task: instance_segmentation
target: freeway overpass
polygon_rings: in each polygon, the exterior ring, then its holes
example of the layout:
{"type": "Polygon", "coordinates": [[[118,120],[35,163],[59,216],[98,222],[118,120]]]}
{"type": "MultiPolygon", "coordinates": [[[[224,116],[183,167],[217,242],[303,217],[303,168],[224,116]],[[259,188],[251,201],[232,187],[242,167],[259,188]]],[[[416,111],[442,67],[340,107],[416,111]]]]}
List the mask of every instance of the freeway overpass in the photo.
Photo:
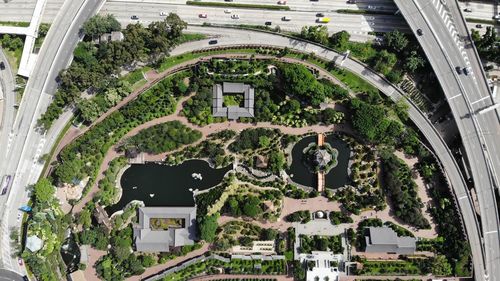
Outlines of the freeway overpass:
{"type": "Polygon", "coordinates": [[[458,5],[455,1],[425,0],[395,0],[401,12],[414,32],[420,29],[423,35],[417,37],[425,52],[437,76],[445,94],[460,132],[475,190],[478,196],[480,215],[480,224],[471,220],[465,221],[470,240],[474,238],[470,236],[472,232],[478,232],[481,238],[481,247],[475,247],[476,243],[471,243],[473,254],[476,280],[500,280],[500,249],[499,222],[495,194],[498,190],[498,171],[500,171],[500,148],[498,144],[500,137],[500,126],[498,112],[492,111],[482,114],[477,112],[494,105],[482,66],[472,43],[458,5]],[[470,69],[470,75],[460,74],[456,71],[456,67],[470,69]],[[476,225],[480,229],[473,230],[476,225]]]}

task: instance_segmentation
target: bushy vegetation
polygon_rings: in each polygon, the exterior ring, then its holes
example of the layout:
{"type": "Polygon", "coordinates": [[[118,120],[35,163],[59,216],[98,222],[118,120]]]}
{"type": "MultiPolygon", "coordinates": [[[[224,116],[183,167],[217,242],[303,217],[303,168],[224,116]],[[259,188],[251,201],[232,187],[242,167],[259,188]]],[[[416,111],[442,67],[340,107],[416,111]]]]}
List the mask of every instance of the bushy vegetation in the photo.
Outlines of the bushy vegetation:
{"type": "Polygon", "coordinates": [[[120,84],[116,81],[122,67],[133,68],[135,62],[157,63],[167,56],[169,50],[178,43],[179,39],[186,24],[175,14],[170,13],[163,21],[153,22],[146,27],[139,24],[129,24],[123,31],[124,41],[101,42],[97,45],[92,42],[92,38],[103,33],[119,29],[119,24],[112,15],[104,16],[97,15],[84,24],[84,31],[88,32],[84,41],[79,43],[74,52],[74,59],[69,68],[61,72],[58,78],[59,88],[46,112],[42,115],[38,122],[41,127],[48,129],[54,120],[61,114],[64,107],[76,102],[81,113],[82,122],[91,122],[108,108],[114,105],[129,92],[120,89],[120,84]],[[81,92],[95,93],[96,99],[80,99],[81,92]]]}
{"type": "Polygon", "coordinates": [[[287,215],[284,219],[288,222],[297,222],[306,223],[310,221],[311,219],[311,214],[309,210],[304,210],[300,211],[297,211],[293,213],[287,215]]]}
{"type": "Polygon", "coordinates": [[[498,46],[500,43],[500,38],[497,33],[494,27],[487,26],[485,32],[481,37],[479,31],[473,29],[471,36],[477,49],[480,56],[485,59],[492,62],[500,63],[500,49],[498,46]]]}
{"type": "Polygon", "coordinates": [[[351,55],[372,67],[376,71],[384,75],[389,80],[394,83],[400,82],[405,72],[412,74],[423,68],[426,62],[419,44],[410,44],[416,40],[397,30],[385,33],[381,44],[367,42],[365,43],[351,42],[349,33],[345,31],[341,31],[329,36],[326,26],[310,26],[308,27],[303,27],[299,37],[331,47],[341,52],[350,51],[351,55]]]}
{"type": "Polygon", "coordinates": [[[340,235],[332,236],[322,236],[316,235],[312,236],[300,235],[299,238],[301,240],[299,252],[302,253],[311,253],[311,251],[333,251],[333,253],[343,253],[343,248],[341,243],[341,239],[342,239],[340,235]]]}
{"type": "Polygon", "coordinates": [[[27,236],[35,235],[43,241],[43,248],[36,252],[32,252],[26,248],[22,253],[21,256],[29,267],[31,271],[38,280],[46,281],[59,279],[60,274],[64,274],[66,269],[60,255],[60,248],[66,236],[66,231],[71,222],[71,216],[63,214],[59,206],[58,200],[54,197],[55,191],[55,187],[46,179],[41,179],[33,186],[32,201],[32,212],[30,217],[27,222],[26,232],[27,236]]]}
{"type": "Polygon", "coordinates": [[[353,223],[353,219],[348,215],[340,211],[331,211],[328,216],[330,220],[333,225],[337,225],[343,223],[353,223]]]}
{"type": "Polygon", "coordinates": [[[82,180],[87,176],[91,178],[91,184],[95,177],[104,156],[108,149],[130,130],[138,125],[153,119],[170,114],[174,111],[176,104],[172,87],[175,80],[183,77],[184,73],[180,73],[163,80],[131,102],[113,113],[103,120],[62,150],[59,156],[59,164],[55,167],[53,175],[56,183],[69,183],[76,179],[82,180]]]}
{"type": "Polygon", "coordinates": [[[120,150],[125,150],[134,148],[141,152],[146,152],[152,154],[157,154],[174,150],[184,145],[190,144],[200,139],[201,137],[201,132],[187,127],[177,120],[155,125],[151,127],[142,130],[137,134],[125,140],[123,144],[120,146],[120,150]]]}
{"type": "Polygon", "coordinates": [[[383,154],[382,156],[384,183],[384,190],[391,201],[395,212],[395,215],[403,221],[418,228],[430,228],[429,222],[423,217],[421,209],[423,205],[417,193],[417,187],[411,176],[411,171],[403,161],[399,159],[393,154],[383,154]]]}

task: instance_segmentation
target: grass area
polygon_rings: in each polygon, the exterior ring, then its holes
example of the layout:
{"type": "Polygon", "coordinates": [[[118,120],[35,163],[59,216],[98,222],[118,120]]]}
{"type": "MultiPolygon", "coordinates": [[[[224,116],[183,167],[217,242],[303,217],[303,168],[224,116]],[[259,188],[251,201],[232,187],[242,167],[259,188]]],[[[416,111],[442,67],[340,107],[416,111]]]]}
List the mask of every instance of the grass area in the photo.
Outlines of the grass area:
{"type": "Polygon", "coordinates": [[[256,54],[256,49],[229,49],[227,50],[217,50],[205,51],[197,53],[189,53],[176,56],[167,58],[160,65],[157,69],[158,72],[162,72],[169,68],[181,63],[192,60],[198,58],[210,55],[222,54],[231,53],[241,53],[256,54]]]}
{"type": "Polygon", "coordinates": [[[279,10],[290,10],[290,7],[289,7],[285,5],[275,5],[253,4],[232,3],[220,2],[202,2],[192,1],[188,1],[187,0],[186,5],[204,6],[217,7],[221,7],[242,8],[258,9],[279,10]]]}
{"type": "Polygon", "coordinates": [[[494,25],[499,25],[499,23],[493,20],[489,20],[473,18],[466,18],[466,21],[469,22],[474,23],[478,23],[494,25]]]}
{"type": "Polygon", "coordinates": [[[27,27],[31,24],[28,22],[21,22],[5,21],[0,21],[0,26],[8,26],[23,27],[27,27]]]}
{"type": "Polygon", "coordinates": [[[122,77],[121,78],[122,81],[125,81],[129,83],[133,92],[142,86],[147,83],[147,81],[144,76],[144,74],[150,70],[151,70],[151,67],[147,66],[140,68],[128,73],[122,77]]]}
{"type": "Polygon", "coordinates": [[[350,14],[368,14],[387,15],[391,15],[395,14],[393,12],[385,11],[368,10],[364,10],[346,9],[340,9],[336,10],[337,13],[350,14]]]}
{"type": "Polygon", "coordinates": [[[179,39],[179,44],[180,44],[193,41],[197,41],[202,40],[207,38],[208,37],[204,34],[194,33],[183,33],[179,39]]]}

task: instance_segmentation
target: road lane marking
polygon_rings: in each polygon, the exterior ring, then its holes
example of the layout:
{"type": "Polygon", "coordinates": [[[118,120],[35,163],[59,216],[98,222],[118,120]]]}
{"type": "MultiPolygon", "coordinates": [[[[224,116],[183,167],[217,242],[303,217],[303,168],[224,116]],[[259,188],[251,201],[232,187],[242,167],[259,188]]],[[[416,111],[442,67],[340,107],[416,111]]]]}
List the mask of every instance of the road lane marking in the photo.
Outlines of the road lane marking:
{"type": "Polygon", "coordinates": [[[461,200],[464,199],[468,197],[469,196],[465,195],[459,198],[457,199],[461,200]]]}
{"type": "Polygon", "coordinates": [[[497,230],[493,230],[491,231],[485,232],[485,235],[496,233],[499,231],[497,230]]]}
{"type": "Polygon", "coordinates": [[[482,98],[471,103],[471,105],[473,105],[484,100],[489,98],[489,96],[486,96],[482,98]]]}
{"type": "Polygon", "coordinates": [[[452,101],[451,100],[458,97],[462,95],[461,93],[459,94],[458,94],[448,99],[448,101],[452,101]]]}

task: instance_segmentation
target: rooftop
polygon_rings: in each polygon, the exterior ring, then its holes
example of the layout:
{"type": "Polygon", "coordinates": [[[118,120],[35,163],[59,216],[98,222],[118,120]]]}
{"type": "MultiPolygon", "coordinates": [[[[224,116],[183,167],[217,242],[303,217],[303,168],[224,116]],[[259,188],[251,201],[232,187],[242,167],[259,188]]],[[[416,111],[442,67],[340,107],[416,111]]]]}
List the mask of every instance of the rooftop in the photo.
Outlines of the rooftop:
{"type": "Polygon", "coordinates": [[[247,84],[241,83],[223,82],[223,84],[213,84],[213,96],[212,101],[213,107],[212,109],[214,117],[226,117],[231,120],[235,120],[241,117],[254,117],[254,88],[247,84]],[[244,107],[234,106],[225,106],[223,105],[225,93],[229,94],[238,93],[242,93],[244,96],[244,107]]]}

